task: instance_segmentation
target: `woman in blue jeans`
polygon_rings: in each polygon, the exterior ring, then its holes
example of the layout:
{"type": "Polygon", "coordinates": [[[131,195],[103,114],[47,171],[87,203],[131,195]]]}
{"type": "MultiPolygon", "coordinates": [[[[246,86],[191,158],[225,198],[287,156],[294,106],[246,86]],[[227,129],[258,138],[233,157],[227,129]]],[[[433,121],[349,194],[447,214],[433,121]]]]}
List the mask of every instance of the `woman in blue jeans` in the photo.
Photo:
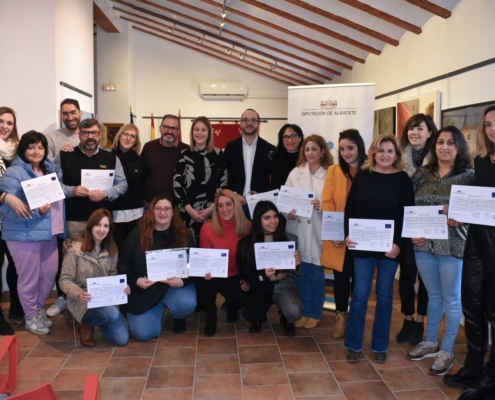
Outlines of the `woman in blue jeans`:
{"type": "MultiPolygon", "coordinates": [[[[63,261],[60,283],[61,289],[67,294],[68,308],[80,325],[79,327],[81,344],[88,347],[95,346],[93,335],[94,327],[99,326],[104,336],[113,344],[123,346],[127,344],[129,339],[129,333],[127,325],[117,306],[108,306],[88,309],[88,305],[91,301],[91,295],[87,291],[87,279],[92,278],[116,275],[117,255],[117,248],[113,239],[113,225],[112,216],[108,210],[101,208],[91,214],[80,240],[73,241],[63,261]]],[[[130,289],[128,285],[124,289],[124,294],[130,294],[130,289]]]]}
{"type": "MultiPolygon", "coordinates": [[[[415,256],[418,270],[427,290],[429,299],[427,313],[426,340],[418,344],[407,356],[412,360],[419,360],[429,357],[436,358],[430,370],[434,375],[445,375],[454,363],[453,346],[462,317],[461,294],[461,283],[464,249],[469,226],[460,224],[452,219],[447,219],[448,240],[417,238],[412,240],[415,246],[415,256]],[[440,348],[437,343],[441,320],[445,310],[445,333],[440,348]]],[[[467,144],[460,130],[453,126],[447,126],[439,131],[434,138],[430,162],[416,171],[412,178],[415,189],[416,206],[440,206],[444,214],[448,214],[448,205],[452,185],[472,185],[475,177],[467,144]]]]}
{"type": "Polygon", "coordinates": [[[354,261],[354,286],[344,344],[347,349],[347,359],[350,363],[358,361],[362,346],[368,300],[371,292],[375,269],[378,269],[376,284],[376,304],[371,347],[375,361],[385,363],[388,348],[393,297],[393,283],[398,264],[398,259],[403,243],[401,236],[404,207],[414,205],[414,194],[411,179],[402,169],[403,165],[399,143],[395,136],[387,135],[379,135],[372,141],[368,154],[368,160],[362,165],[362,170],[356,174],[347,200],[345,211],[345,220],[346,244],[354,261]],[[364,251],[353,250],[359,243],[349,235],[349,218],[388,220],[394,220],[393,242],[388,252],[364,251]]]}
{"type": "Polygon", "coordinates": [[[196,309],[196,290],[191,278],[182,279],[177,277],[173,277],[162,281],[153,281],[147,278],[146,251],[154,250],[195,247],[195,242],[191,234],[180,217],[179,211],[172,198],[167,193],[156,196],[151,202],[148,209],[142,218],[138,226],[128,235],[119,254],[118,269],[120,274],[127,274],[127,279],[132,291],[127,304],[127,317],[131,335],[139,340],[148,340],[158,336],[161,331],[164,310],[164,306],[168,307],[173,317],[173,333],[180,334],[186,332],[186,323],[185,318],[196,309]]]}

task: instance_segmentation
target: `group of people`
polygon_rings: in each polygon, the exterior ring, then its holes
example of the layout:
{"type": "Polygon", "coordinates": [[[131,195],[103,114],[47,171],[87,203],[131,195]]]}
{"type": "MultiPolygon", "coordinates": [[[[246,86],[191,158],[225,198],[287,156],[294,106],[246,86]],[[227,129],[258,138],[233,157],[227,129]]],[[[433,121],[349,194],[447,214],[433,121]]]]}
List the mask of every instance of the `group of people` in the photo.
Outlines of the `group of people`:
{"type": "MultiPolygon", "coordinates": [[[[472,162],[464,136],[454,125],[438,130],[430,117],[420,113],[407,120],[400,142],[395,136],[380,135],[374,138],[367,152],[361,135],[353,128],[339,134],[338,161],[336,165],[324,138],[315,134],[305,137],[299,126],[287,123],[280,130],[276,148],[259,136],[260,117],[256,111],[248,108],[241,116],[241,137],[228,143],[224,151],[214,148],[212,127],[207,117],[198,117],[192,123],[189,146],[180,141],[179,118],[166,114],[160,125],[161,138],[147,142],[142,149],[138,128],[132,124],[123,125],[115,137],[111,151],[100,150],[101,124],[95,119],[82,120],[78,102],[68,98],[60,104],[64,127],[46,135],[31,130],[19,138],[14,110],[0,106],[0,209],[3,219],[0,256],[8,255],[7,279],[11,292],[10,317],[26,317],[25,329],[40,336],[49,333],[53,317],[68,308],[79,323],[81,344],[94,347],[93,330],[98,325],[109,342],[125,346],[130,336],[143,341],[160,335],[165,305],[173,316],[173,330],[177,335],[186,331],[186,317],[196,309],[206,312],[205,335],[214,337],[217,327],[217,294],[224,296],[227,322],[237,322],[239,309],[250,324],[250,333],[260,333],[270,305],[278,306],[283,333],[294,337],[297,328],[315,328],[321,319],[325,297],[325,267],[333,269],[336,316],[331,336],[344,339],[348,362],[357,362],[361,355],[367,308],[375,272],[377,297],[371,347],[376,362],[386,362],[390,332],[394,277],[400,264],[400,292],[404,322],[396,341],[409,341],[415,348],[407,354],[412,361],[434,356],[431,372],[443,376],[449,386],[481,386],[495,381],[495,350],[485,367],[484,358],[487,348],[487,320],[495,331],[495,301],[492,294],[495,227],[468,225],[448,218],[448,240],[408,239],[401,237],[405,205],[441,205],[447,216],[451,185],[495,186],[495,106],[485,110],[478,134],[479,156],[472,162]],[[146,251],[192,247],[229,249],[228,277],[174,277],[158,282],[147,279],[146,251]],[[310,218],[298,216],[296,210],[282,214],[271,201],[259,201],[251,216],[246,196],[275,189],[283,185],[315,192],[310,218]],[[393,242],[387,252],[353,250],[358,243],[349,234],[350,218],[394,220],[393,242]],[[115,306],[88,308],[87,278],[126,274],[128,303],[120,309],[115,306]],[[56,172],[66,198],[30,211],[20,182],[56,172]],[[295,241],[295,270],[257,269],[254,245],[258,242],[295,241]],[[345,241],[321,241],[323,211],[344,212],[345,241]],[[446,375],[453,364],[453,346],[461,320],[464,311],[469,350],[465,366],[455,375],[446,375]],[[113,186],[104,190],[91,190],[81,185],[81,171],[87,169],[113,170],[113,186]],[[58,290],[58,299],[47,311],[44,306],[55,282],[58,290]],[[441,320],[445,312],[445,333],[439,346],[438,339],[441,320]],[[417,315],[415,320],[415,285],[419,274],[417,315]],[[423,341],[425,315],[427,319],[426,336],[423,341]]],[[[12,328],[0,315],[0,334],[13,334],[12,328]]]]}

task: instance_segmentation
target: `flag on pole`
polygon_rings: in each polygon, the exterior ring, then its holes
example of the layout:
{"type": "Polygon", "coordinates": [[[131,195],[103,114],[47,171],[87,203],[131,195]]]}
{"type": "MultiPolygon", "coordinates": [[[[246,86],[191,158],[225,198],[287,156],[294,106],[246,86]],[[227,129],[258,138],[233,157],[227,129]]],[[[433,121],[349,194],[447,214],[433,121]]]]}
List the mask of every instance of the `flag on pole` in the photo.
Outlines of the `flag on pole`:
{"type": "Polygon", "coordinates": [[[179,130],[179,134],[178,141],[180,142],[182,141],[181,126],[181,111],[179,108],[178,114],[179,130]]]}
{"type": "Polygon", "coordinates": [[[154,117],[152,113],[151,115],[151,140],[157,139],[156,138],[155,128],[154,121],[154,117]]]}
{"type": "Polygon", "coordinates": [[[130,105],[130,123],[133,124],[134,124],[134,116],[132,112],[132,108],[130,105]]]}

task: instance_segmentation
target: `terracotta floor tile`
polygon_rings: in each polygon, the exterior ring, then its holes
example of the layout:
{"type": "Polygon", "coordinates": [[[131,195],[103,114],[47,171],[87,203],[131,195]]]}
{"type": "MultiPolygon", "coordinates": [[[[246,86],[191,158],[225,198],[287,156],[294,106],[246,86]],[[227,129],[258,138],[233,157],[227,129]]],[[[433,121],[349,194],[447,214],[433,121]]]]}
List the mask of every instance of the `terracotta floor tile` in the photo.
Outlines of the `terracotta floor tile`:
{"type": "Polygon", "coordinates": [[[341,395],[334,395],[330,396],[310,396],[298,397],[295,399],[300,400],[298,399],[303,400],[346,400],[345,396],[341,395]]]}
{"type": "Polygon", "coordinates": [[[95,374],[101,376],[104,368],[86,368],[84,369],[62,369],[55,378],[52,383],[54,390],[80,390],[84,389],[84,384],[85,376],[89,374],[95,374]]]}
{"type": "Polygon", "coordinates": [[[144,391],[143,400],[165,400],[169,399],[178,400],[191,400],[192,396],[193,388],[174,388],[170,389],[147,389],[144,391]]]}
{"type": "MultiPolygon", "coordinates": [[[[100,331],[99,332],[97,327],[93,336],[93,337],[96,344],[94,349],[114,349],[116,346],[109,342],[100,331]]],[[[87,349],[87,347],[83,346],[80,342],[77,346],[77,349],[87,349]]]]}
{"type": "Polygon", "coordinates": [[[192,387],[194,379],[194,366],[175,366],[173,367],[151,367],[147,383],[146,388],[161,388],[184,387],[192,387]]]}
{"type": "Polygon", "coordinates": [[[48,379],[34,379],[20,378],[17,383],[17,387],[13,394],[18,394],[23,393],[30,390],[38,387],[46,383],[48,379]]]}
{"type": "Polygon", "coordinates": [[[55,377],[64,364],[65,360],[60,358],[49,358],[27,357],[19,364],[18,371],[19,376],[25,376],[31,379],[44,379],[50,381],[55,377]]]}
{"type": "Polygon", "coordinates": [[[109,362],[107,366],[103,375],[105,377],[146,377],[148,374],[152,360],[152,358],[118,358],[112,357],[109,362]]]}
{"type": "Polygon", "coordinates": [[[237,332],[237,342],[239,346],[254,345],[263,345],[276,344],[275,337],[272,330],[264,329],[260,333],[256,334],[252,334],[247,331],[241,331],[237,332]]]}
{"type": "Polygon", "coordinates": [[[173,348],[171,347],[162,347],[157,349],[152,365],[155,367],[158,366],[178,366],[195,365],[196,359],[196,348],[182,347],[173,348]]]}
{"type": "Polygon", "coordinates": [[[438,389],[426,389],[424,390],[416,390],[410,391],[394,392],[395,396],[400,400],[415,400],[419,399],[438,400],[445,400],[447,397],[443,392],[438,389]]]}
{"type": "Polygon", "coordinates": [[[321,353],[294,353],[292,354],[284,354],[282,355],[284,363],[288,373],[309,372],[314,372],[329,371],[330,369],[327,363],[321,353]]]}
{"type": "Polygon", "coordinates": [[[289,379],[294,393],[296,397],[313,396],[336,395],[341,395],[342,393],[337,384],[333,376],[329,371],[324,373],[303,373],[289,374],[289,379]]]}
{"type": "Polygon", "coordinates": [[[114,350],[109,349],[103,350],[99,350],[92,348],[94,349],[76,350],[72,353],[63,368],[105,368],[114,350]]]}
{"type": "Polygon", "coordinates": [[[287,374],[282,363],[275,364],[249,364],[241,365],[241,373],[244,386],[255,385],[281,385],[288,384],[287,374]]]}
{"type": "MultiPolygon", "coordinates": [[[[236,335],[235,328],[235,324],[229,323],[217,323],[217,330],[215,335],[214,338],[231,337],[235,337],[236,335]]],[[[205,324],[203,323],[199,325],[199,338],[208,338],[204,333],[205,324]]]]}
{"type": "Polygon", "coordinates": [[[412,367],[410,368],[404,368],[384,369],[380,370],[380,374],[392,391],[424,389],[435,388],[435,386],[431,380],[417,367],[412,367]]]}
{"type": "Polygon", "coordinates": [[[315,340],[318,344],[332,343],[343,342],[345,338],[337,339],[333,339],[331,335],[332,328],[316,328],[311,330],[311,332],[315,340]]]}
{"type": "Polygon", "coordinates": [[[240,374],[239,359],[237,355],[207,355],[203,356],[197,356],[196,369],[196,375],[223,374],[240,374]]]}
{"type": "Polygon", "coordinates": [[[373,356],[373,352],[369,349],[365,350],[364,353],[373,364],[376,369],[390,368],[401,367],[411,367],[415,364],[407,357],[407,355],[399,346],[394,348],[389,348],[387,354],[387,358],[385,363],[378,363],[374,361],[373,356]]]}
{"type": "Polygon", "coordinates": [[[335,322],[335,313],[332,312],[331,314],[327,315],[322,315],[322,316],[316,327],[312,329],[324,328],[331,328],[334,326],[335,322]]]}
{"type": "Polygon", "coordinates": [[[330,367],[336,378],[338,382],[366,381],[380,380],[380,377],[371,363],[367,360],[361,360],[356,363],[350,363],[346,361],[341,361],[329,362],[330,367]]]}
{"type": "Polygon", "coordinates": [[[84,391],[82,390],[65,390],[63,391],[55,391],[56,397],[57,395],[57,400],[67,400],[82,399],[84,391]]]}
{"type": "Polygon", "coordinates": [[[462,389],[458,388],[452,388],[445,385],[442,381],[443,377],[435,376],[431,376],[430,378],[433,382],[448,398],[456,400],[458,399],[462,392],[462,389]]]}
{"type": "Polygon", "coordinates": [[[42,341],[35,347],[31,353],[29,353],[28,357],[36,357],[59,358],[67,358],[71,354],[74,349],[74,343],[68,342],[42,341]]]}
{"type": "MultiPolygon", "coordinates": [[[[295,336],[298,337],[312,336],[312,331],[314,330],[310,330],[303,328],[295,328],[295,332],[296,332],[295,336]]],[[[273,324],[273,329],[275,336],[286,336],[280,324],[273,324]]]]}
{"type": "Polygon", "coordinates": [[[347,400],[388,400],[395,399],[394,395],[383,381],[372,381],[368,382],[363,382],[341,383],[341,387],[345,395],[347,400]]]}
{"type": "Polygon", "coordinates": [[[27,348],[31,349],[38,345],[41,341],[39,337],[39,336],[33,334],[28,332],[24,330],[24,324],[22,324],[22,327],[20,326],[15,329],[15,335],[17,339],[18,344],[18,348],[27,348]]]}
{"type": "Polygon", "coordinates": [[[139,341],[131,339],[126,346],[121,347],[121,346],[115,348],[115,352],[113,354],[114,357],[152,357],[155,351],[157,344],[157,339],[154,339],[146,341],[139,341]]]}
{"type": "Polygon", "coordinates": [[[281,353],[300,353],[319,352],[318,346],[312,337],[277,337],[277,340],[281,353]]]}
{"type": "Polygon", "coordinates": [[[275,386],[244,386],[244,400],[286,400],[295,399],[290,385],[277,385],[275,386]]]}
{"type": "Polygon", "coordinates": [[[140,399],[143,392],[146,380],[145,378],[126,378],[108,377],[104,377],[99,380],[100,396],[101,400],[108,399],[140,399]]]}
{"type": "MultiPolygon", "coordinates": [[[[342,361],[346,360],[346,350],[342,343],[336,343],[334,344],[322,344],[319,346],[324,356],[327,361],[342,361]]],[[[358,356],[360,360],[361,359],[367,359],[363,352],[360,352],[358,356]]]]}
{"type": "Polygon", "coordinates": [[[282,360],[280,354],[276,345],[270,345],[268,346],[239,346],[239,356],[241,364],[258,363],[280,363],[282,360]]]}
{"type": "Polygon", "coordinates": [[[198,355],[215,354],[237,354],[237,346],[235,338],[221,338],[217,339],[211,338],[213,339],[198,339],[198,355]]]}
{"type": "Polygon", "coordinates": [[[198,335],[197,332],[185,332],[185,333],[178,335],[171,333],[162,333],[159,338],[158,347],[196,347],[197,343],[197,339],[198,335]]]}
{"type": "Polygon", "coordinates": [[[232,399],[243,399],[240,375],[208,375],[210,376],[200,375],[201,376],[196,376],[194,392],[194,398],[209,399],[221,399],[225,398],[232,399]]]}

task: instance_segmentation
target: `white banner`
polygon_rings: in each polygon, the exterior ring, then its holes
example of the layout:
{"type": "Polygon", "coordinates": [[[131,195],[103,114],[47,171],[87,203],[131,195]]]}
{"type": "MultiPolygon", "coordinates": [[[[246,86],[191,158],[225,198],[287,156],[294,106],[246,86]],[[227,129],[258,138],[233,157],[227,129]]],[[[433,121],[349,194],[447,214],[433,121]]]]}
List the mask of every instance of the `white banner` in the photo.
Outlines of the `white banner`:
{"type": "Polygon", "coordinates": [[[375,100],[375,83],[364,83],[360,84],[314,85],[288,87],[288,123],[299,125],[303,130],[305,137],[313,134],[317,134],[325,138],[334,158],[338,158],[338,141],[339,133],[346,129],[357,129],[363,138],[367,150],[373,138],[373,131],[375,100]]]}

